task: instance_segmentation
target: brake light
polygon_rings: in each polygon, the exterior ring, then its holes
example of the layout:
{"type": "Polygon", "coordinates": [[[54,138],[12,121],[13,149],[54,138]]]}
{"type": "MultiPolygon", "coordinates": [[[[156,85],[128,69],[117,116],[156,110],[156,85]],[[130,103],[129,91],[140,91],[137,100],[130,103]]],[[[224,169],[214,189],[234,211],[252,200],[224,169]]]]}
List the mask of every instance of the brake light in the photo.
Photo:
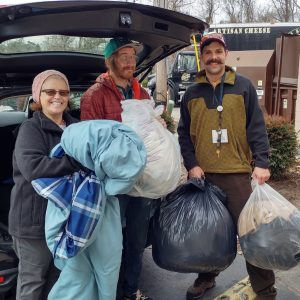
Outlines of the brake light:
{"type": "Polygon", "coordinates": [[[5,277],[4,276],[0,276],[0,283],[6,282],[5,281],[5,277]]]}

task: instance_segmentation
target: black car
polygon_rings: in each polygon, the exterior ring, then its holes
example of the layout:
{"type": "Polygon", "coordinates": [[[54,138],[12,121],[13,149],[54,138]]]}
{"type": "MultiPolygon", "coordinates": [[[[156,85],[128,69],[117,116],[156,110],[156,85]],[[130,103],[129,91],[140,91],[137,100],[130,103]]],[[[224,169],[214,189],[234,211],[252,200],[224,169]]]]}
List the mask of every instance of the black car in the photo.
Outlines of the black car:
{"type": "Polygon", "coordinates": [[[16,283],[18,261],[12,247],[12,241],[7,229],[10,194],[13,185],[12,174],[12,156],[15,140],[15,129],[25,120],[31,117],[28,107],[31,97],[31,86],[34,76],[45,69],[55,69],[61,71],[68,77],[72,91],[70,103],[70,110],[73,115],[79,117],[80,111],[80,98],[82,94],[94,81],[99,74],[105,72],[104,58],[102,54],[103,49],[109,38],[113,37],[122,36],[143,44],[143,50],[139,55],[136,74],[142,81],[151,70],[155,63],[190,44],[190,38],[192,34],[201,33],[207,28],[207,24],[196,18],[179,13],[156,7],[125,2],[105,1],[53,1],[0,7],[0,138],[1,142],[0,153],[0,196],[1,200],[0,211],[0,296],[12,289],[16,283]]]}
{"type": "MultiPolygon", "coordinates": [[[[167,81],[169,98],[175,101],[175,105],[179,105],[181,101],[182,97],[185,92],[187,88],[195,82],[196,74],[198,73],[196,60],[195,51],[187,50],[182,50],[177,53],[174,62],[170,66],[168,74],[168,79],[167,81]]],[[[155,99],[156,95],[156,74],[150,74],[148,78],[147,88],[150,90],[151,94],[155,99]]]]}

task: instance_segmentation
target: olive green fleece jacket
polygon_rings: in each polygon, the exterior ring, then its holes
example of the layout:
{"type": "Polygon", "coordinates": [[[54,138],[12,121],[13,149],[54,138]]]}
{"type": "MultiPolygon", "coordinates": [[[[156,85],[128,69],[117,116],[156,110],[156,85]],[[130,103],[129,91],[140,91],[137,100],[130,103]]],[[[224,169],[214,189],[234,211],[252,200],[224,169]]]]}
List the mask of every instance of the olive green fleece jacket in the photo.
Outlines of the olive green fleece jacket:
{"type": "Polygon", "coordinates": [[[228,137],[228,143],[222,143],[219,156],[216,153],[217,148],[216,144],[212,143],[212,130],[217,130],[219,122],[219,114],[216,109],[219,104],[220,83],[215,88],[210,84],[205,75],[205,71],[201,71],[197,76],[196,83],[189,87],[184,96],[181,105],[181,116],[178,128],[179,141],[185,166],[189,170],[196,166],[200,166],[204,172],[211,173],[251,173],[251,159],[253,158],[256,167],[269,168],[269,145],[263,115],[259,105],[255,88],[248,79],[236,73],[231,68],[226,67],[224,83],[222,104],[223,108],[222,117],[222,129],[227,129],[228,137]]]}

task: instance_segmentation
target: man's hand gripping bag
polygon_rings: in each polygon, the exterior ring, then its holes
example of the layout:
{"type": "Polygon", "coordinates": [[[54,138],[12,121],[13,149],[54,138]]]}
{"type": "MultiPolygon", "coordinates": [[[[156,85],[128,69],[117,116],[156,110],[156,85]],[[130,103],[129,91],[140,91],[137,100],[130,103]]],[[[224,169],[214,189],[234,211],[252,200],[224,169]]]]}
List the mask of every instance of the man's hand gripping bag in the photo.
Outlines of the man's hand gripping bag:
{"type": "Polygon", "coordinates": [[[226,201],[226,195],[217,187],[204,180],[194,179],[190,179],[184,184],[178,187],[174,192],[170,193],[162,203],[154,218],[153,227],[153,244],[152,253],[155,263],[162,268],[172,271],[186,273],[219,272],[227,268],[233,261],[236,255],[236,227],[229,213],[223,203],[226,201]]]}

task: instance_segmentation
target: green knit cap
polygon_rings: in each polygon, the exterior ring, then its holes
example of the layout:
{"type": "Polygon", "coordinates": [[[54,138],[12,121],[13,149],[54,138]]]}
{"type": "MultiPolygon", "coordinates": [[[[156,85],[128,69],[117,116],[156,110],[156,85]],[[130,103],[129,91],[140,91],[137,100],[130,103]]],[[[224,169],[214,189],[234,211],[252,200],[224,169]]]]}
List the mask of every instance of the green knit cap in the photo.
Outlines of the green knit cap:
{"type": "Polygon", "coordinates": [[[117,51],[122,48],[129,47],[134,48],[136,53],[137,54],[142,51],[143,47],[140,43],[137,43],[130,40],[126,38],[114,38],[110,40],[105,47],[104,52],[104,56],[106,60],[108,58],[117,51]]]}

